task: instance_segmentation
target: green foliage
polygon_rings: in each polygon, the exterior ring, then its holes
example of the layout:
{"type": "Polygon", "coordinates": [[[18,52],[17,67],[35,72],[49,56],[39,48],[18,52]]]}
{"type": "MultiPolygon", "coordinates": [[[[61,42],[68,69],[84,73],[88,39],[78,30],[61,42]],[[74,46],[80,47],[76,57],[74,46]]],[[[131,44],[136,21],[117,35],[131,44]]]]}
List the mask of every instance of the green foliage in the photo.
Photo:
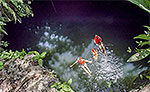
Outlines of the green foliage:
{"type": "Polygon", "coordinates": [[[51,71],[50,74],[54,79],[55,77],[55,76],[51,71]]]}
{"type": "Polygon", "coordinates": [[[6,41],[7,42],[3,41],[0,41],[0,46],[2,46],[7,47],[9,43],[6,41]]]}
{"type": "Polygon", "coordinates": [[[14,53],[12,50],[9,50],[8,52],[6,51],[2,51],[4,52],[0,53],[0,58],[4,60],[17,59],[18,58],[23,59],[26,54],[26,53],[23,48],[22,52],[17,51],[17,49],[14,53]]]}
{"type": "Polygon", "coordinates": [[[33,16],[33,14],[31,10],[31,7],[26,3],[30,1],[26,0],[22,1],[24,0],[0,0],[0,31],[7,35],[8,35],[6,31],[4,30],[3,26],[5,26],[7,21],[8,22],[9,22],[14,20],[16,24],[16,22],[17,20],[20,24],[21,22],[21,17],[29,17],[30,15],[33,16]]]}
{"type": "Polygon", "coordinates": [[[141,89],[143,89],[143,86],[138,87],[141,89]]]}
{"type": "Polygon", "coordinates": [[[54,86],[57,90],[57,92],[73,92],[73,91],[70,86],[72,82],[72,79],[70,79],[67,84],[66,82],[60,83],[62,82],[54,83],[55,84],[51,85],[51,88],[54,88],[54,86]]]}
{"type": "Polygon", "coordinates": [[[147,75],[146,78],[148,78],[150,81],[150,76],[147,75]]]}
{"type": "Polygon", "coordinates": [[[3,62],[0,61],[0,70],[4,68],[4,66],[3,62]]]}
{"type": "Polygon", "coordinates": [[[45,58],[45,57],[47,53],[48,52],[44,52],[40,54],[39,52],[35,51],[31,51],[27,53],[31,55],[32,54],[36,55],[32,58],[34,61],[38,60],[38,63],[42,68],[43,64],[43,60],[41,59],[45,58]]]}
{"type": "MultiPolygon", "coordinates": [[[[1,54],[0,52],[0,59],[7,60],[13,59],[14,60],[18,58],[23,59],[24,59],[24,56],[27,55],[27,54],[24,50],[23,48],[21,52],[20,52],[16,50],[14,53],[12,50],[7,51],[9,52],[5,51],[4,50],[1,54]]],[[[36,55],[32,58],[34,61],[38,60],[38,64],[41,66],[43,66],[43,60],[41,60],[45,57],[46,53],[47,52],[43,52],[41,55],[36,51],[30,51],[28,54],[35,54],[36,55]]]]}
{"type": "Polygon", "coordinates": [[[143,75],[141,74],[140,74],[140,79],[144,80],[143,79],[143,75]]]}
{"type": "Polygon", "coordinates": [[[112,84],[112,83],[107,81],[106,84],[107,82],[107,87],[109,87],[110,88],[112,84]]]}
{"type": "MultiPolygon", "coordinates": [[[[150,43],[150,27],[148,26],[143,26],[149,30],[144,32],[146,33],[145,34],[141,34],[133,38],[136,39],[140,39],[144,41],[136,41],[137,45],[138,43],[139,48],[140,48],[147,45],[148,47],[149,48],[139,49],[137,47],[135,51],[136,53],[130,57],[127,61],[128,62],[132,62],[141,60],[149,56],[150,54],[150,47],[149,49],[150,43]]],[[[149,64],[149,61],[148,62],[149,64]]]]}
{"type": "Polygon", "coordinates": [[[131,2],[132,2],[132,3],[137,5],[138,6],[142,9],[150,13],[150,1],[148,0],[127,0],[131,2]]]}
{"type": "Polygon", "coordinates": [[[71,86],[72,80],[71,78],[68,82],[69,86],[70,84],[71,86]]]}
{"type": "Polygon", "coordinates": [[[129,46],[127,52],[130,53],[132,52],[132,50],[129,46]]]}
{"type": "Polygon", "coordinates": [[[128,62],[132,62],[139,61],[149,56],[150,54],[150,48],[146,49],[141,49],[139,50],[138,48],[139,51],[132,55],[127,61],[128,62]]]}
{"type": "Polygon", "coordinates": [[[108,81],[106,81],[107,88],[108,87],[110,88],[113,87],[113,85],[115,85],[114,81],[112,80],[108,81]]]}

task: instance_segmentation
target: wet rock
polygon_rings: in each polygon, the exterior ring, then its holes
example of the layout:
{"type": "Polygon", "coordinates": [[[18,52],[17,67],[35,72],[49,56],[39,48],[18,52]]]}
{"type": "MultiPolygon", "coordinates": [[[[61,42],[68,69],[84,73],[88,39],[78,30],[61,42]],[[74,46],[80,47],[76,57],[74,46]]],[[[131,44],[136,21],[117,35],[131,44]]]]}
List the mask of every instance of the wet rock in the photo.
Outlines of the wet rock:
{"type": "Polygon", "coordinates": [[[134,89],[138,89],[140,86],[144,86],[150,83],[150,80],[147,78],[146,77],[147,75],[150,76],[150,70],[148,69],[146,70],[141,72],[138,76],[133,82],[132,88],[134,89]],[[143,77],[140,77],[141,76],[143,77]]]}
{"type": "Polygon", "coordinates": [[[51,76],[50,74],[51,70],[50,69],[46,69],[42,67],[38,66],[38,63],[32,60],[33,55],[26,55],[23,60],[19,59],[6,61],[3,60],[2,62],[3,62],[5,66],[1,71],[0,69],[0,92],[9,92],[7,91],[14,92],[56,92],[56,89],[54,88],[50,88],[50,85],[54,83],[58,82],[58,79],[51,76]]]}
{"type": "Polygon", "coordinates": [[[146,70],[141,72],[138,76],[134,81],[132,87],[133,89],[129,92],[150,92],[150,81],[147,77],[146,79],[146,76],[150,76],[150,70],[148,69],[146,70]]]}
{"type": "Polygon", "coordinates": [[[150,84],[146,85],[145,87],[138,92],[150,92],[150,84]]]}
{"type": "Polygon", "coordinates": [[[129,92],[150,92],[150,84],[147,85],[143,88],[141,90],[139,89],[133,89],[129,92]]]}

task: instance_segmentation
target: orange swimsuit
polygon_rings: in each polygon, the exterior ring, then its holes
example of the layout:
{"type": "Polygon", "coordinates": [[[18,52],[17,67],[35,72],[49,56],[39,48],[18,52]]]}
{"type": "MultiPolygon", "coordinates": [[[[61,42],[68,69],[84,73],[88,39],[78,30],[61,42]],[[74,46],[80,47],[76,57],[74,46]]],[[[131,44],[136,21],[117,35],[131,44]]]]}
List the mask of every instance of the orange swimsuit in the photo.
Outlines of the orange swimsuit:
{"type": "Polygon", "coordinates": [[[80,65],[81,63],[81,65],[85,63],[85,61],[80,59],[82,59],[82,58],[81,56],[79,60],[78,61],[80,65]]]}

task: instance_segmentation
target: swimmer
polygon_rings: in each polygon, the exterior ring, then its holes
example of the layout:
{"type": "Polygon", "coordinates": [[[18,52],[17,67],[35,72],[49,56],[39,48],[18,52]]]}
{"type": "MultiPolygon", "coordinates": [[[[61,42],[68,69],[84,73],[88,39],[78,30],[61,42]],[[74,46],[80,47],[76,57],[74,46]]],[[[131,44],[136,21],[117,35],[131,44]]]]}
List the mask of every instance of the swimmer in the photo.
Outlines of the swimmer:
{"type": "Polygon", "coordinates": [[[106,50],[103,43],[102,44],[102,40],[99,36],[95,35],[94,39],[93,37],[95,43],[100,49],[103,54],[107,51],[106,50]]]}
{"type": "Polygon", "coordinates": [[[92,54],[95,61],[99,60],[98,59],[98,50],[96,49],[92,49],[92,54]]]}
{"type": "Polygon", "coordinates": [[[91,75],[92,72],[90,70],[87,66],[88,65],[84,62],[92,63],[92,61],[87,60],[81,58],[83,57],[78,58],[80,57],[78,57],[77,61],[71,65],[69,66],[72,67],[73,66],[78,62],[83,69],[87,74],[91,75]]]}

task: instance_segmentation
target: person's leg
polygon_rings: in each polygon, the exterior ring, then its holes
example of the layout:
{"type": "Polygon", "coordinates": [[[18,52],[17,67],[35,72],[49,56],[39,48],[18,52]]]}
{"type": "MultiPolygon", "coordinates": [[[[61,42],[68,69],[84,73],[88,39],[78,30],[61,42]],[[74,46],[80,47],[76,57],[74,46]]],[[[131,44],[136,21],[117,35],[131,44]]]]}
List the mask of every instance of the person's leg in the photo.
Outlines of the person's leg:
{"type": "Polygon", "coordinates": [[[101,41],[101,45],[103,48],[105,54],[106,50],[103,43],[101,41]]]}
{"type": "Polygon", "coordinates": [[[90,74],[92,73],[89,68],[88,68],[86,63],[85,62],[84,66],[88,71],[90,74]]]}
{"type": "Polygon", "coordinates": [[[84,70],[84,71],[90,75],[90,74],[82,64],[81,66],[84,70]]]}
{"type": "Polygon", "coordinates": [[[104,54],[103,51],[102,47],[103,46],[99,45],[98,46],[103,54],[104,54]]]}

